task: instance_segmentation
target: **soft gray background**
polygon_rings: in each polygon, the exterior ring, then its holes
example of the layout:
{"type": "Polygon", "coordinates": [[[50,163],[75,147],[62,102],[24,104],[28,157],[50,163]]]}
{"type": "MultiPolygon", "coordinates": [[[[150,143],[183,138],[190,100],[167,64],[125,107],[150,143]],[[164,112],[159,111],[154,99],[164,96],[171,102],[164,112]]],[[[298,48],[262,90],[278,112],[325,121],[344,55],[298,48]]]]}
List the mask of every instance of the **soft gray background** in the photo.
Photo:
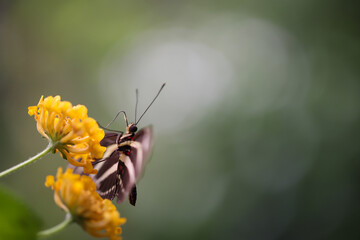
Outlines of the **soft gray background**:
{"type": "MultiPolygon", "coordinates": [[[[138,203],[135,208],[126,203],[119,205],[118,209],[128,221],[124,228],[124,239],[236,239],[252,240],[265,239],[359,239],[359,188],[360,58],[360,23],[359,5],[353,1],[312,0],[276,1],[168,1],[155,0],[147,1],[0,1],[0,168],[5,169],[41,151],[48,143],[37,133],[34,119],[27,115],[27,107],[37,103],[41,95],[61,95],[63,99],[88,106],[89,115],[104,124],[108,123],[119,110],[127,111],[129,118],[133,120],[136,88],[140,90],[140,112],[145,109],[163,82],[168,84],[157,101],[141,121],[139,127],[153,124],[156,136],[154,152],[143,179],[138,185],[138,203]]],[[[51,227],[63,219],[64,213],[53,203],[53,192],[43,186],[47,174],[55,174],[58,166],[66,166],[66,162],[57,155],[50,155],[36,163],[1,180],[31,206],[43,220],[43,228],[51,227]]],[[[50,239],[93,239],[78,226],[74,225],[50,239]]],[[[120,118],[112,127],[123,130],[124,124],[120,118]]]]}

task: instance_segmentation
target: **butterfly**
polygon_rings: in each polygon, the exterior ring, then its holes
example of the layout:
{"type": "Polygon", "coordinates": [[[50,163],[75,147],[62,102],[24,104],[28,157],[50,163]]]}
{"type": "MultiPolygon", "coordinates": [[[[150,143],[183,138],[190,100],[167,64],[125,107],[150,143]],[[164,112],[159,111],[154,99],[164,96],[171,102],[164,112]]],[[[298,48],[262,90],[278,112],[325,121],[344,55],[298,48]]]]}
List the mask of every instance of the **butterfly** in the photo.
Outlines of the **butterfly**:
{"type": "MultiPolygon", "coordinates": [[[[138,131],[137,125],[138,123],[156,99],[165,85],[164,83],[155,97],[138,120],[136,122],[136,117],[138,97],[138,91],[136,91],[137,101],[136,100],[135,119],[135,123],[128,123],[127,117],[125,111],[120,111],[115,117],[107,126],[109,126],[117,117],[121,112],[124,116],[124,118],[127,125],[125,132],[118,131],[107,129],[107,127],[101,127],[109,132],[105,132],[105,136],[99,144],[107,148],[102,158],[94,161],[93,165],[97,172],[95,175],[90,175],[97,186],[97,193],[103,198],[112,200],[116,197],[118,202],[124,201],[126,197],[128,197],[130,204],[135,206],[137,198],[137,194],[136,183],[142,175],[144,167],[151,154],[153,143],[153,133],[151,125],[138,131]]],[[[81,168],[75,168],[74,172],[79,172],[81,168]]]]}
{"type": "Polygon", "coordinates": [[[130,204],[135,205],[137,197],[136,181],[138,180],[142,173],[146,162],[151,154],[153,143],[153,135],[151,126],[143,128],[137,132],[137,127],[135,123],[130,123],[127,127],[125,134],[119,133],[107,132],[100,144],[107,148],[102,159],[94,162],[94,168],[98,170],[97,174],[92,177],[97,186],[97,193],[103,198],[113,200],[116,196],[118,202],[122,202],[128,195],[130,204]]]}

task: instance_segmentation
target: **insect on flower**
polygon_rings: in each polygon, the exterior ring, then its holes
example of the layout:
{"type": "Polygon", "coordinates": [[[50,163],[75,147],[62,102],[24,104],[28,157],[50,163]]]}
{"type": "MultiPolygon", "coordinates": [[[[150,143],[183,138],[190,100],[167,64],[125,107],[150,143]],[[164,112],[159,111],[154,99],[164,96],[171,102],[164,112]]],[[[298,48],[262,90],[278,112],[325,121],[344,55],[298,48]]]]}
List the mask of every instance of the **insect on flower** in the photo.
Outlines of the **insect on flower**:
{"type": "MultiPolygon", "coordinates": [[[[165,85],[165,82],[161,87],[157,94],[138,120],[136,120],[136,116],[138,99],[138,90],[136,92],[135,122],[129,124],[127,118],[125,111],[120,111],[110,123],[105,127],[102,128],[107,131],[110,131],[105,133],[105,137],[101,140],[100,144],[107,148],[102,159],[96,160],[93,164],[95,169],[97,169],[97,174],[91,176],[96,184],[98,193],[102,198],[106,198],[111,200],[117,197],[117,202],[122,202],[128,196],[130,204],[135,206],[137,197],[136,182],[142,174],[144,166],[150,155],[153,144],[152,137],[153,135],[151,126],[146,127],[138,131],[137,125],[141,119],[159,95],[165,85]],[[111,130],[106,128],[120,115],[118,114],[123,114],[127,127],[125,132],[111,130]]],[[[78,172],[78,168],[74,170],[78,172]]]]}

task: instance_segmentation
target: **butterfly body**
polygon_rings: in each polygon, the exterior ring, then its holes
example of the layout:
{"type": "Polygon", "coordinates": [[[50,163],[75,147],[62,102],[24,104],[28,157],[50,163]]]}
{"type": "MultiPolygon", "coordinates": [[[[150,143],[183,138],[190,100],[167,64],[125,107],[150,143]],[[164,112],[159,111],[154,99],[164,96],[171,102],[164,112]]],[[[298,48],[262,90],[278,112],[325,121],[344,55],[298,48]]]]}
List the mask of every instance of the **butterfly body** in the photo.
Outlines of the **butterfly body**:
{"type": "Polygon", "coordinates": [[[136,183],[143,171],[146,160],[149,158],[152,147],[152,128],[150,127],[143,128],[136,133],[137,129],[136,124],[130,124],[125,134],[112,132],[106,133],[104,139],[99,143],[107,148],[102,159],[98,160],[94,162],[94,168],[98,170],[97,174],[92,177],[97,186],[97,191],[101,197],[106,198],[111,200],[117,197],[117,201],[122,202],[128,195],[130,204],[135,205],[137,196],[136,183]]]}

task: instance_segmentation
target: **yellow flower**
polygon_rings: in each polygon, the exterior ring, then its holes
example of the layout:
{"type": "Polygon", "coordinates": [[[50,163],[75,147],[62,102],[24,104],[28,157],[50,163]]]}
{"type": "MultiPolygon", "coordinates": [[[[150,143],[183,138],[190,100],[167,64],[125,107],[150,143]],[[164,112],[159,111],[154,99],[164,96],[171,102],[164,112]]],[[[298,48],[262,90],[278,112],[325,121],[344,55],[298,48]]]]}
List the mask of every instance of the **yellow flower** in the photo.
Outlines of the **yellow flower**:
{"type": "Polygon", "coordinates": [[[98,125],[96,121],[87,115],[87,108],[82,105],[72,106],[71,102],[61,101],[60,96],[50,96],[44,99],[42,96],[37,106],[32,106],[28,107],[28,112],[30,116],[34,116],[37,123],[37,129],[39,133],[50,141],[53,145],[54,152],[58,152],[73,165],[79,167],[83,167],[85,173],[91,174],[96,172],[91,163],[96,158],[101,158],[106,148],[101,146],[100,143],[104,136],[104,132],[98,125]]]}
{"type": "Polygon", "coordinates": [[[73,174],[72,169],[67,169],[65,173],[63,173],[62,168],[59,168],[56,177],[56,182],[54,176],[47,176],[45,186],[50,187],[54,190],[54,199],[57,205],[63,209],[68,213],[70,213],[75,222],[82,226],[90,235],[97,237],[108,237],[113,240],[117,239],[121,239],[120,235],[122,231],[120,226],[126,222],[126,218],[121,218],[119,212],[109,199],[102,199],[96,191],[96,185],[89,176],[73,174]]]}

